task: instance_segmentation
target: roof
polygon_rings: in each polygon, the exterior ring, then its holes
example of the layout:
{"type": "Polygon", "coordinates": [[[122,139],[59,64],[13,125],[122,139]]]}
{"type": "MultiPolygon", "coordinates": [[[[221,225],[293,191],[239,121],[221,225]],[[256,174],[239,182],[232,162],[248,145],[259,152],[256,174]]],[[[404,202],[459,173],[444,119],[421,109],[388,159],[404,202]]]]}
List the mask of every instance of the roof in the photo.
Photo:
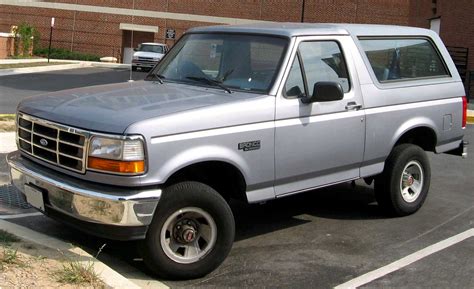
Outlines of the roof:
{"type": "Polygon", "coordinates": [[[187,33],[208,33],[212,32],[235,33],[267,34],[287,37],[316,35],[352,35],[356,36],[395,35],[425,35],[434,33],[430,30],[419,28],[403,26],[387,25],[361,24],[339,24],[299,23],[289,23],[267,22],[265,23],[258,23],[238,25],[223,25],[203,27],[198,27],[190,29],[187,33]]]}
{"type": "Polygon", "coordinates": [[[162,46],[166,46],[166,44],[158,43],[144,42],[146,43],[140,43],[143,45],[151,45],[162,46]]]}

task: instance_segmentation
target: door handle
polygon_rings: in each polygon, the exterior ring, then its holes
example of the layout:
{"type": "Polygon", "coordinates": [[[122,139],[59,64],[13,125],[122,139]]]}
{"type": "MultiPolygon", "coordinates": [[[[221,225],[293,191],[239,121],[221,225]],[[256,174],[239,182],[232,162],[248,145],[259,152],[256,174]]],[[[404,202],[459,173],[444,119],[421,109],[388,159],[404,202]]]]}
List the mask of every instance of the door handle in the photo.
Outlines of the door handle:
{"type": "Polygon", "coordinates": [[[362,108],[362,105],[357,103],[358,102],[348,102],[346,105],[346,110],[358,110],[362,108]]]}

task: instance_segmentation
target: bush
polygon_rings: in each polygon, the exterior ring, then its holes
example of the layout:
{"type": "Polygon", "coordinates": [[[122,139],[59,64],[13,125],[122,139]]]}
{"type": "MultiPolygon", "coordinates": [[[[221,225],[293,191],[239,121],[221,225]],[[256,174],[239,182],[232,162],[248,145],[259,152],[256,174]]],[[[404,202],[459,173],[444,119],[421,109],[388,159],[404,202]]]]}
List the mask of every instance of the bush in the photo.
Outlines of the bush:
{"type": "Polygon", "coordinates": [[[37,29],[33,26],[23,21],[14,31],[14,36],[16,40],[15,43],[15,48],[14,56],[29,56],[29,53],[32,46],[35,47],[39,42],[40,38],[40,34],[37,29]]]}
{"type": "MultiPolygon", "coordinates": [[[[77,60],[86,61],[100,61],[100,57],[96,55],[91,54],[87,54],[76,52],[72,52],[68,50],[60,48],[51,48],[50,58],[53,59],[77,60]]],[[[38,48],[34,50],[34,55],[43,57],[47,57],[48,53],[48,48],[38,48]]]]}

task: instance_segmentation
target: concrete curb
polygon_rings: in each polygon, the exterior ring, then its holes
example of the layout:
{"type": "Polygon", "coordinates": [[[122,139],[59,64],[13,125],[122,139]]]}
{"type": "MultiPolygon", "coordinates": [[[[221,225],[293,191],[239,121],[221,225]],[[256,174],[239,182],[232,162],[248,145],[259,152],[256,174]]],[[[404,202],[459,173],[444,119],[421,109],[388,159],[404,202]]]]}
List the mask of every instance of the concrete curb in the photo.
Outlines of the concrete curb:
{"type": "Polygon", "coordinates": [[[16,138],[16,133],[14,132],[3,132],[1,133],[0,134],[0,153],[8,153],[17,150],[15,136],[16,138]]]}
{"type": "Polygon", "coordinates": [[[55,238],[45,235],[22,226],[6,221],[0,220],[0,228],[13,234],[25,240],[56,250],[67,251],[77,255],[80,257],[79,261],[85,265],[92,264],[100,279],[110,288],[126,288],[135,289],[142,288],[121,275],[80,248],[79,248],[55,238]]]}
{"type": "MultiPolygon", "coordinates": [[[[101,62],[80,61],[68,60],[60,60],[52,59],[51,62],[68,62],[68,64],[55,65],[47,66],[42,66],[22,68],[6,69],[0,69],[0,76],[7,76],[21,74],[43,72],[54,71],[81,68],[90,67],[115,68],[130,69],[130,64],[111,63],[101,62]]],[[[39,62],[38,59],[30,59],[35,61],[25,62],[16,62],[18,63],[29,63],[42,62],[46,60],[41,58],[39,62]]],[[[0,64],[4,64],[1,61],[0,64]]]]}

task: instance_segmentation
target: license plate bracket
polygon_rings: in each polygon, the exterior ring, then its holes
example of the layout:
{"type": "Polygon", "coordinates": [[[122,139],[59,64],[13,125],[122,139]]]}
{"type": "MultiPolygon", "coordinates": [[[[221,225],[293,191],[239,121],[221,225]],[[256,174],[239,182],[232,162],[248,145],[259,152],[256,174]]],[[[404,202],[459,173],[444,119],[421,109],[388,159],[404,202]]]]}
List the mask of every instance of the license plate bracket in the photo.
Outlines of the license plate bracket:
{"type": "Polygon", "coordinates": [[[28,184],[24,184],[24,193],[26,197],[27,202],[32,206],[42,211],[45,211],[44,204],[44,200],[43,193],[41,190],[34,187],[28,184]]]}

